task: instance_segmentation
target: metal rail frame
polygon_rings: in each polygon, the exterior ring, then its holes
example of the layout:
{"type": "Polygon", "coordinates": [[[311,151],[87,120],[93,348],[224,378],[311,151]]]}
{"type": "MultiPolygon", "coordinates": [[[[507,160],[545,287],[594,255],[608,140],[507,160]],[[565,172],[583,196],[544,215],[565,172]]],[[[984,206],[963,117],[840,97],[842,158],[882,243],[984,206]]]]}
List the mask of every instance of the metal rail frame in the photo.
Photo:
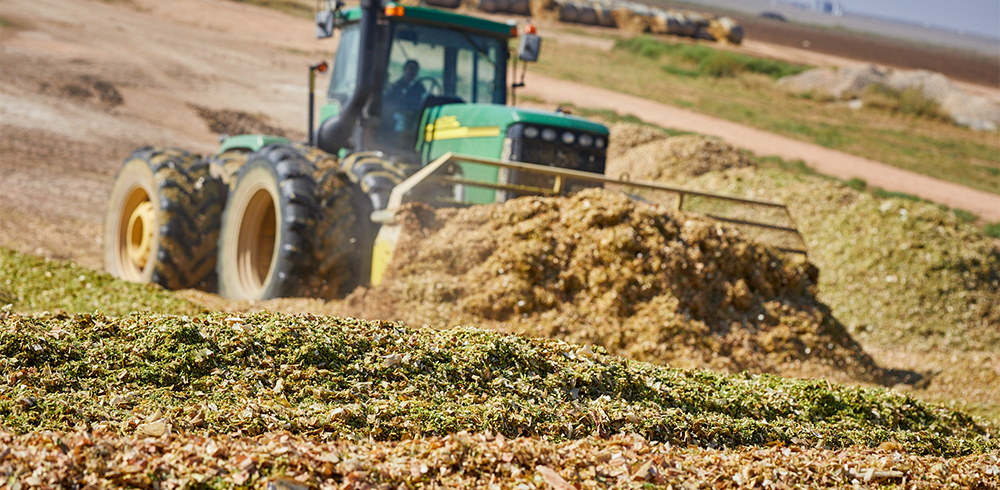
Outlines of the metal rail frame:
{"type": "Polygon", "coordinates": [[[553,196],[562,194],[567,180],[624,185],[636,188],[675,193],[678,197],[674,208],[682,212],[686,197],[698,197],[779,209],[783,211],[791,226],[783,226],[754,221],[729,218],[702,213],[698,213],[714,220],[727,223],[786,232],[794,234],[802,248],[775,247],[789,253],[807,254],[805,243],[794,221],[785,204],[697,191],[650,182],[610,178],[600,174],[527,163],[506,161],[456,154],[449,152],[441,156],[395,187],[390,194],[386,209],[374,212],[371,217],[373,221],[385,224],[395,224],[395,215],[404,203],[404,199],[420,184],[432,180],[455,184],[499,190],[505,190],[536,195],[553,196]],[[463,162],[487,165],[554,177],[554,185],[550,188],[484,182],[467,179],[433,175],[447,163],[463,162]]]}

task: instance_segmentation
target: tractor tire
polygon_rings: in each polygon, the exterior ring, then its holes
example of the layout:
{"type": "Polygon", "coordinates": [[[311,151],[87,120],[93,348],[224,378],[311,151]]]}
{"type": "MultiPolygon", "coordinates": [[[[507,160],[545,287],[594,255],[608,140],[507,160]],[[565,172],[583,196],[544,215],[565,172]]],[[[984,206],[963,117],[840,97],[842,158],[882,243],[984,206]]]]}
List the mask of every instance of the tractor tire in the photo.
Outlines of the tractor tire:
{"type": "Polygon", "coordinates": [[[320,240],[321,249],[325,251],[321,258],[319,270],[324,271],[319,286],[320,296],[324,298],[345,296],[359,286],[367,284],[370,279],[373,247],[379,226],[369,219],[374,209],[369,196],[340,169],[319,169],[317,180],[324,197],[322,203],[324,211],[320,225],[322,233],[317,235],[320,240]]]}
{"type": "Polygon", "coordinates": [[[224,183],[227,190],[231,190],[235,186],[235,181],[240,169],[246,164],[250,152],[245,150],[230,150],[220,154],[214,155],[206,159],[212,176],[220,180],[224,183]]]}
{"type": "Polygon", "coordinates": [[[225,195],[224,183],[210,175],[209,166],[198,156],[179,149],[144,147],[135,151],[124,162],[113,183],[104,225],[104,264],[107,271],[114,276],[133,282],[155,283],[172,290],[191,288],[213,291],[215,286],[216,247],[225,195]]]}
{"type": "MultiPolygon", "coordinates": [[[[364,185],[352,175],[345,172],[339,159],[320,149],[300,144],[293,144],[315,168],[315,179],[321,192],[323,213],[320,225],[321,234],[317,235],[320,240],[319,249],[324,250],[319,269],[324,275],[319,278],[319,296],[326,299],[345,296],[357,287],[368,283],[371,273],[372,250],[379,226],[369,219],[374,208],[369,196],[363,189],[364,185]]],[[[404,169],[393,167],[396,172],[405,172],[404,169]]]]}
{"type": "Polygon", "coordinates": [[[342,173],[312,161],[318,159],[305,149],[290,145],[268,145],[249,156],[239,172],[230,193],[223,215],[219,243],[218,275],[220,293],[226,298],[261,300],[282,297],[317,297],[328,299],[341,295],[351,285],[360,281],[355,271],[362,240],[355,232],[358,220],[370,221],[367,215],[359,216],[357,192],[342,173]]]}
{"type": "Polygon", "coordinates": [[[347,156],[341,163],[341,169],[348,174],[353,181],[357,182],[364,194],[368,195],[375,210],[381,210],[386,208],[392,189],[398,185],[419,168],[395,163],[387,159],[379,152],[356,152],[347,156]]]}

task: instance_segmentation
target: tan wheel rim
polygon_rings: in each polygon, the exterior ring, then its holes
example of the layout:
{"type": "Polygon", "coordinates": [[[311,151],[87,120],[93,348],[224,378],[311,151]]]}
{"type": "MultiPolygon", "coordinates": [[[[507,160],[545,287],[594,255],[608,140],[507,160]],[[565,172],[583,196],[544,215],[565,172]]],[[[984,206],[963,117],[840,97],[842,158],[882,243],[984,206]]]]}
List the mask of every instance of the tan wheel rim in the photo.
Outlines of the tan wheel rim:
{"type": "Polygon", "coordinates": [[[259,188],[249,197],[241,219],[236,254],[236,267],[240,288],[250,296],[255,296],[264,285],[271,271],[277,231],[276,210],[273,197],[267,189],[259,188]]]}
{"type": "Polygon", "coordinates": [[[135,207],[129,219],[127,233],[127,254],[132,263],[140,269],[144,269],[147,263],[153,237],[154,217],[154,209],[152,203],[147,200],[135,207]]]}
{"type": "Polygon", "coordinates": [[[155,209],[145,189],[139,187],[131,190],[126,197],[119,221],[119,228],[116,258],[120,266],[122,278],[132,281],[141,281],[150,256],[155,228],[155,209]]]}

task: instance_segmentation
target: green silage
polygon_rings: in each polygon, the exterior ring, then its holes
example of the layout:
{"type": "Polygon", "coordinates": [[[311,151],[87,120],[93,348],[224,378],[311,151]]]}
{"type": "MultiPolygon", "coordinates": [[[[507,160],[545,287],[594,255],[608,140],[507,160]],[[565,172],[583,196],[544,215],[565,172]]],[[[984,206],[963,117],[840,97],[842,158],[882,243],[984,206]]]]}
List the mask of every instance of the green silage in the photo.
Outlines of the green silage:
{"type": "Polygon", "coordinates": [[[40,258],[0,247],[0,307],[7,307],[13,311],[27,313],[53,312],[88,313],[99,309],[109,315],[126,315],[134,311],[151,311],[176,314],[197,314],[201,309],[156,285],[132,283],[118,280],[105,273],[92,270],[64,261],[40,258]]]}
{"type": "Polygon", "coordinates": [[[0,363],[5,376],[0,381],[0,416],[2,428],[20,433],[44,430],[99,429],[129,435],[144,422],[162,417],[175,430],[211,435],[230,434],[255,435],[278,429],[321,439],[394,440],[453,433],[464,430],[570,439],[596,434],[637,433],[650,440],[713,447],[774,444],[839,448],[859,444],[871,447],[893,439],[915,453],[949,456],[999,450],[996,428],[948,408],[927,404],[890,390],[851,388],[815,380],[790,380],[764,375],[726,375],[704,371],[679,370],[632,361],[557,341],[532,339],[471,328],[441,330],[408,328],[398,323],[265,313],[240,316],[217,314],[196,317],[138,314],[116,318],[101,314],[22,316],[6,313],[0,318],[0,363]]]}

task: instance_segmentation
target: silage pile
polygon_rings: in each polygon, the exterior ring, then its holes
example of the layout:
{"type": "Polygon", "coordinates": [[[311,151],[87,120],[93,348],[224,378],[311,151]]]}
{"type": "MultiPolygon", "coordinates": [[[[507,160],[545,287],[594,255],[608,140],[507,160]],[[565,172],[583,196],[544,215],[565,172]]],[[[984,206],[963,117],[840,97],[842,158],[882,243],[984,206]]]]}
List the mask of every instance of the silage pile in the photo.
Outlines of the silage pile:
{"type": "Polygon", "coordinates": [[[821,284],[821,296],[834,308],[834,312],[858,335],[887,347],[897,346],[902,342],[921,348],[941,348],[968,350],[993,350],[1000,344],[1000,249],[995,242],[948,211],[931,204],[898,199],[878,199],[866,194],[856,194],[831,213],[822,214],[805,195],[796,196],[797,207],[817,214],[802,223],[816,261],[830,272],[821,284]]]}
{"type": "Polygon", "coordinates": [[[875,449],[855,447],[841,451],[773,446],[735,452],[654,444],[634,435],[559,442],[538,438],[507,439],[501,435],[462,432],[452,435],[386,443],[319,442],[283,432],[253,437],[210,439],[191,435],[173,435],[157,439],[131,439],[100,433],[37,433],[21,436],[0,432],[0,441],[13,455],[0,461],[0,480],[18,473],[26,486],[116,488],[273,488],[277,489],[410,488],[548,488],[563,490],[578,488],[640,488],[676,485],[688,488],[800,487],[855,488],[862,483],[893,485],[905,482],[925,488],[944,488],[949,485],[971,488],[995,488],[1000,458],[994,453],[951,458],[909,455],[889,445],[875,449]]]}
{"type": "Polygon", "coordinates": [[[672,181],[702,175],[709,172],[752,166],[752,161],[747,155],[721,140],[697,135],[668,136],[659,129],[629,123],[616,123],[610,128],[613,135],[609,149],[606,171],[608,177],[647,181],[672,181]]]}
{"type": "Polygon", "coordinates": [[[653,126],[638,124],[621,122],[617,122],[608,125],[610,135],[607,152],[607,163],[610,165],[616,165],[618,160],[626,153],[632,149],[649,142],[666,138],[667,134],[661,129],[653,126]]]}
{"type": "Polygon", "coordinates": [[[797,93],[819,92],[841,99],[855,98],[873,87],[897,91],[916,90],[929,100],[939,105],[941,110],[953,119],[955,123],[975,129],[995,131],[1000,123],[1000,103],[987,97],[969,94],[944,75],[924,70],[897,70],[881,68],[871,64],[837,68],[823,67],[782,78],[778,83],[797,93]]]}
{"type": "Polygon", "coordinates": [[[395,441],[453,434],[466,430],[501,433],[507,437],[530,436],[571,439],[627,433],[678,446],[726,447],[774,445],[835,449],[859,445],[874,447],[892,441],[908,452],[950,457],[997,450],[996,426],[947,407],[925,403],[892,390],[849,387],[822,380],[795,380],[766,375],[726,375],[707,371],[674,369],[608,355],[605,350],[466,327],[441,330],[351,319],[266,313],[245,315],[207,314],[194,317],[144,314],[122,317],[58,314],[27,316],[0,310],[0,358],[6,375],[0,378],[0,432],[81,431],[147,438],[179,433],[206,436],[254,436],[283,430],[318,440],[395,441]]]}
{"type": "Polygon", "coordinates": [[[658,182],[752,198],[774,200],[788,205],[809,247],[810,259],[820,268],[819,298],[832,308],[834,316],[842,321],[853,335],[885,347],[905,345],[921,348],[989,349],[1000,343],[1000,247],[980,231],[960,220],[955,214],[934,204],[897,198],[883,199],[819,177],[754,167],[721,169],[698,176],[684,175],[681,169],[663,167],[691,165],[687,162],[640,153],[638,149],[668,139],[662,132],[644,126],[622,123],[612,126],[612,141],[621,136],[625,143],[619,151],[619,163],[608,167],[620,173],[634,173],[639,169],[656,169],[646,173],[659,173],[658,182]]]}
{"type": "Polygon", "coordinates": [[[413,206],[403,213],[404,232],[385,283],[376,289],[356,291],[345,303],[350,310],[363,317],[401,320],[410,325],[444,327],[465,324],[601,346],[631,358],[678,366],[793,374],[819,373],[843,379],[843,372],[860,379],[873,379],[883,374],[814,295],[817,270],[801,258],[789,258],[742,238],[738,233],[691,215],[673,213],[605,190],[588,190],[567,198],[521,198],[504,204],[438,211],[413,206]]]}

